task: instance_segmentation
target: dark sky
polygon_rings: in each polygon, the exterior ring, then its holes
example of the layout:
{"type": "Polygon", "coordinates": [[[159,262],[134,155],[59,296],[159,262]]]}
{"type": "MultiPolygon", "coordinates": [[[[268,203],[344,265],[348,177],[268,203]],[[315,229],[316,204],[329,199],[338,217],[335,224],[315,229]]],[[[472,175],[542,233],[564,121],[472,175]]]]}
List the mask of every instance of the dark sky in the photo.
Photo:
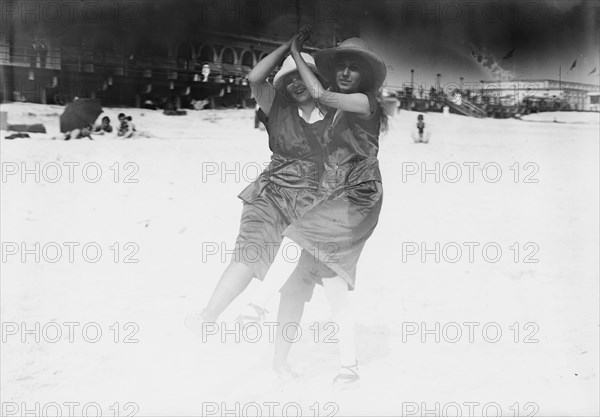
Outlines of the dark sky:
{"type": "Polygon", "coordinates": [[[395,86],[410,81],[410,69],[415,69],[415,82],[435,83],[436,73],[442,73],[442,83],[458,83],[461,76],[467,81],[510,79],[510,78],[529,79],[546,78],[557,79],[560,65],[563,80],[598,84],[600,71],[599,55],[600,45],[600,1],[564,1],[547,0],[533,1],[429,1],[382,1],[368,2],[361,15],[361,34],[384,59],[388,65],[388,83],[395,86]],[[595,74],[587,75],[596,67],[595,74]],[[569,70],[576,59],[576,66],[569,70]]]}
{"type": "Polygon", "coordinates": [[[2,23],[15,23],[15,41],[30,45],[32,33],[40,31],[49,37],[61,38],[63,43],[77,41],[87,34],[108,44],[124,44],[141,34],[160,39],[188,39],[193,31],[205,29],[231,33],[275,36],[281,40],[288,38],[298,27],[296,6],[301,5],[300,24],[309,23],[316,27],[316,38],[331,39],[334,32],[342,37],[344,28],[360,29],[361,35],[388,64],[388,84],[397,86],[410,81],[410,69],[415,69],[415,82],[435,83],[436,73],[442,73],[442,84],[457,83],[462,75],[467,83],[481,80],[557,78],[560,65],[563,80],[598,84],[600,71],[600,0],[459,0],[172,0],[100,0],[58,1],[2,0],[2,23]],[[576,67],[569,70],[576,59],[576,67]],[[587,75],[596,67],[595,74],[587,75]]]}

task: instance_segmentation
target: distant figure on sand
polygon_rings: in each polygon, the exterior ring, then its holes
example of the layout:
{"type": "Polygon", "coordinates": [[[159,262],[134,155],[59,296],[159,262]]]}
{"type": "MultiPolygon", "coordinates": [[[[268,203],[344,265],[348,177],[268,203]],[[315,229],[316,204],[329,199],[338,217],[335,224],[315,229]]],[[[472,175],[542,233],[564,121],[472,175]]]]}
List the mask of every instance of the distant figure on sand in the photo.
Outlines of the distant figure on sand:
{"type": "Polygon", "coordinates": [[[99,134],[110,133],[113,131],[113,127],[110,123],[110,119],[108,116],[104,116],[101,120],[101,124],[96,124],[94,127],[93,133],[95,134],[99,134]]]}
{"type": "Polygon", "coordinates": [[[178,110],[177,107],[176,103],[173,101],[168,101],[165,106],[165,108],[163,112],[163,114],[168,115],[186,115],[187,113],[186,111],[182,110],[178,110]]]}
{"type": "Polygon", "coordinates": [[[417,118],[416,131],[412,136],[415,143],[428,143],[430,138],[430,131],[425,131],[425,127],[424,116],[420,113],[417,118]]]}
{"type": "Polygon", "coordinates": [[[87,125],[80,129],[75,129],[69,132],[65,132],[64,140],[77,139],[81,139],[86,137],[91,140],[94,140],[91,136],[92,126],[88,124],[89,125],[87,125]]]}
{"type": "Polygon", "coordinates": [[[419,114],[417,120],[418,118],[417,126],[419,137],[422,138],[423,136],[425,126],[423,114],[419,114]]]}
{"type": "Polygon", "coordinates": [[[135,127],[132,121],[131,116],[127,116],[123,113],[119,113],[118,117],[120,124],[119,131],[118,129],[117,135],[126,138],[132,137],[135,131],[135,127]]]}

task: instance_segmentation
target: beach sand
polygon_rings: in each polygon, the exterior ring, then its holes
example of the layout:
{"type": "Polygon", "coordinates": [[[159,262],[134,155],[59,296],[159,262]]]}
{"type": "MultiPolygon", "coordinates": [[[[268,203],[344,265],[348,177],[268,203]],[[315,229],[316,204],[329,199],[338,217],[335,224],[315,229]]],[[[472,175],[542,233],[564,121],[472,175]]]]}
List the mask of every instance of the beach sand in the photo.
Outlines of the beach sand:
{"type": "MultiPolygon", "coordinates": [[[[242,205],[237,195],[270,159],[266,131],[253,128],[253,110],[192,111],[178,118],[143,109],[104,109],[114,122],[121,111],[131,115],[140,135],[128,140],[99,135],[93,140],[53,141],[62,107],[20,103],[2,104],[10,123],[46,123],[48,134],[32,134],[30,139],[0,140],[2,176],[1,226],[3,246],[0,313],[2,317],[1,381],[3,406],[59,403],[99,404],[105,416],[118,409],[121,415],[156,416],[223,415],[227,411],[240,415],[295,415],[299,405],[303,415],[425,415],[426,410],[439,415],[467,415],[470,406],[474,415],[507,415],[598,416],[599,270],[598,259],[599,113],[545,113],[518,120],[477,119],[454,115],[424,114],[432,138],[429,144],[414,144],[411,137],[418,113],[403,111],[393,117],[379,147],[385,199],[379,225],[364,249],[352,298],[357,314],[357,345],[362,385],[346,392],[329,385],[338,368],[336,344],[324,341],[331,315],[321,287],[317,289],[302,321],[303,337],[293,348],[290,361],[302,376],[298,382],[281,385],[269,371],[273,347],[264,333],[257,343],[212,337],[205,342],[189,334],[182,323],[186,313],[202,309],[228,261],[222,250],[231,250],[237,234],[242,205]],[[40,341],[23,332],[23,324],[34,333],[38,322],[40,341]],[[76,323],[73,333],[65,323],[76,323]]],[[[265,283],[276,288],[293,266],[293,253],[280,256],[265,283]]],[[[229,325],[258,287],[254,284],[222,317],[229,325]]],[[[269,302],[267,321],[276,321],[277,295],[269,302]]]]}

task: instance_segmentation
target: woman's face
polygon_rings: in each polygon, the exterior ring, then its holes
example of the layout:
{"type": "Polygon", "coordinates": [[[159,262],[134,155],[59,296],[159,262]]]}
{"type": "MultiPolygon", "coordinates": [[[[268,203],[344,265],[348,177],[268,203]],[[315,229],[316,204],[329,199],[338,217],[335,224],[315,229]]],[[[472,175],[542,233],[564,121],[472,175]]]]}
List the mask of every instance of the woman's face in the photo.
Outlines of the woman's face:
{"type": "Polygon", "coordinates": [[[296,102],[301,103],[312,100],[312,96],[311,96],[298,71],[285,75],[283,82],[286,89],[290,97],[296,101],[296,102]]]}
{"type": "Polygon", "coordinates": [[[346,57],[342,56],[336,61],[335,68],[335,77],[337,85],[341,93],[353,93],[358,91],[362,78],[362,74],[364,74],[364,64],[360,61],[351,57],[346,57]]]}

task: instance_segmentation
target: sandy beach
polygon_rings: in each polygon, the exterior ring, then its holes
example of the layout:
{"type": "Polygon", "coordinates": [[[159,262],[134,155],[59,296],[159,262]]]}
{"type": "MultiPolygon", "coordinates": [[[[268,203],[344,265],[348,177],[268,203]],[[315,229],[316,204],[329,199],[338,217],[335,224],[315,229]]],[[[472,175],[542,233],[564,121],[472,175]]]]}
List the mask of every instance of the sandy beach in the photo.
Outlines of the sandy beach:
{"type": "MultiPolygon", "coordinates": [[[[108,108],[103,112],[114,121],[121,110],[133,117],[139,136],[126,140],[109,135],[70,141],[54,140],[62,107],[25,103],[1,104],[11,123],[45,123],[48,133],[7,141],[8,131],[1,132],[2,181],[1,185],[2,275],[1,283],[2,349],[1,396],[6,416],[14,404],[56,404],[78,403],[75,415],[94,402],[107,415],[169,416],[225,415],[225,411],[246,415],[310,415],[362,416],[367,415],[471,415],[598,416],[599,364],[599,113],[541,113],[517,119],[480,119],[429,113],[424,118],[431,135],[430,144],[415,144],[411,138],[418,115],[404,110],[390,119],[390,129],[379,144],[384,197],[381,219],[359,262],[356,291],[352,295],[357,314],[357,344],[362,386],[352,391],[335,390],[330,383],[338,368],[336,343],[326,342],[330,311],[321,287],[317,289],[301,324],[304,336],[293,348],[290,360],[302,377],[295,383],[281,384],[270,372],[272,349],[264,323],[259,341],[211,338],[205,341],[190,335],[182,323],[186,313],[202,309],[227,263],[237,234],[242,205],[236,195],[256,177],[270,157],[266,131],[254,128],[254,110],[191,111],[185,116],[167,116],[152,110],[108,108]]],[[[264,284],[277,288],[294,266],[295,253],[280,254],[264,284]]],[[[259,285],[255,282],[222,318],[229,327],[259,285]]],[[[275,322],[278,300],[274,293],[266,322],[275,322]]]]}

